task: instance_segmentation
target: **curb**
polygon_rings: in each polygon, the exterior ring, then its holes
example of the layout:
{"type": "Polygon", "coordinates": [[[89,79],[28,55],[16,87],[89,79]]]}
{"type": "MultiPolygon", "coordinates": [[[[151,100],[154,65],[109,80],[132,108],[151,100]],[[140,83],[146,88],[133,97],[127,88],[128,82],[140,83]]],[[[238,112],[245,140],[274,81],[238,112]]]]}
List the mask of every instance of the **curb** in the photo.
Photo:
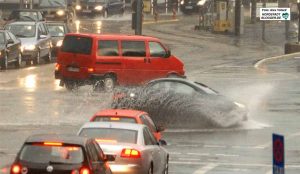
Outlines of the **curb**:
{"type": "Polygon", "coordinates": [[[274,61],[280,59],[288,59],[293,58],[299,56],[300,58],[300,52],[296,52],[298,53],[293,53],[284,55],[271,57],[262,59],[256,62],[254,66],[257,69],[261,69],[261,65],[262,67],[265,63],[274,61]]]}

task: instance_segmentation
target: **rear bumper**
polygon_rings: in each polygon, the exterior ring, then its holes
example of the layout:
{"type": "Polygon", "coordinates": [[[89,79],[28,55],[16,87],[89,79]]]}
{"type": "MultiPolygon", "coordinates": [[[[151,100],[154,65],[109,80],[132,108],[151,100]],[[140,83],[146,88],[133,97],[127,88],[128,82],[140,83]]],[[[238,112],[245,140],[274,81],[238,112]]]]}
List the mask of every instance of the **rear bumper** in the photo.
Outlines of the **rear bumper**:
{"type": "Polygon", "coordinates": [[[110,167],[113,174],[137,174],[146,173],[146,172],[141,166],[134,164],[110,164],[110,167]]]}
{"type": "Polygon", "coordinates": [[[54,74],[55,78],[55,79],[59,79],[64,81],[66,80],[73,81],[85,84],[91,84],[95,82],[95,81],[102,80],[104,79],[104,75],[98,74],[90,74],[85,78],[80,78],[66,77],[63,76],[60,71],[55,70],[54,74]]]}

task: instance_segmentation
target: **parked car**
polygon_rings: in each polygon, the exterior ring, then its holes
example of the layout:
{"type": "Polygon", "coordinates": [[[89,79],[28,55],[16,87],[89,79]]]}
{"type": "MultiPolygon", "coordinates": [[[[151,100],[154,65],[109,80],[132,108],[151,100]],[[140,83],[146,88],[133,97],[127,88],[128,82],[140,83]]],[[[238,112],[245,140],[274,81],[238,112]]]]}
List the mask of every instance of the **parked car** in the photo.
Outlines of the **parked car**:
{"type": "Polygon", "coordinates": [[[125,4],[123,0],[80,0],[78,4],[77,4],[75,8],[76,10],[76,14],[79,15],[87,15],[102,16],[106,18],[110,15],[117,14],[121,14],[122,16],[125,10],[125,4]]]}
{"type": "Polygon", "coordinates": [[[73,4],[72,0],[39,0],[39,5],[38,3],[39,8],[43,13],[44,17],[48,20],[62,21],[67,22],[72,22],[74,18],[75,9],[74,9],[72,4],[73,4]]]}
{"type": "Polygon", "coordinates": [[[9,63],[14,63],[15,67],[19,68],[21,65],[22,56],[21,51],[21,41],[14,36],[11,32],[4,30],[0,30],[0,57],[1,69],[7,69],[9,63]]]}
{"type": "Polygon", "coordinates": [[[78,133],[79,136],[95,138],[103,150],[105,154],[115,155],[115,161],[110,164],[111,169],[114,174],[121,174],[119,173],[128,174],[157,174],[168,173],[169,154],[163,146],[167,144],[164,140],[160,140],[158,143],[147,126],[139,124],[125,123],[97,122],[90,122],[83,125],[80,129],[78,133]]]}
{"type": "Polygon", "coordinates": [[[62,22],[47,22],[46,24],[48,28],[51,37],[52,45],[52,56],[55,57],[57,56],[58,49],[61,47],[65,34],[70,33],[70,30],[67,24],[62,22]]]}
{"type": "Polygon", "coordinates": [[[104,155],[102,150],[98,144],[94,139],[68,135],[57,135],[45,134],[43,135],[35,135],[28,137],[15,159],[15,160],[11,166],[10,174],[33,174],[38,173],[40,174],[45,173],[60,174],[58,173],[81,174],[111,174],[111,170],[108,164],[108,160],[114,160],[113,156],[108,157],[104,155]]]}
{"type": "Polygon", "coordinates": [[[8,22],[21,21],[45,21],[45,20],[41,11],[40,10],[32,9],[16,9],[18,10],[13,10],[7,19],[8,22]]]}
{"type": "Polygon", "coordinates": [[[130,88],[115,90],[114,96],[112,104],[112,108],[127,108],[141,110],[147,112],[155,123],[165,123],[167,128],[204,128],[213,126],[214,127],[228,127],[236,125],[248,119],[248,110],[246,106],[220,94],[202,83],[194,82],[187,79],[175,78],[162,78],[154,80],[139,88],[130,88]]]}
{"type": "Polygon", "coordinates": [[[165,130],[163,126],[156,126],[155,124],[149,116],[149,114],[145,112],[136,110],[122,109],[108,109],[106,110],[102,110],[96,113],[90,120],[92,122],[119,122],[132,123],[143,124],[147,126],[148,126],[149,130],[152,132],[158,142],[161,138],[161,132],[165,130]]]}
{"type": "Polygon", "coordinates": [[[55,73],[55,78],[61,80],[61,85],[65,85],[67,89],[73,89],[81,85],[88,84],[93,84],[95,89],[99,88],[103,88],[107,91],[111,91],[116,85],[139,85],[156,78],[174,76],[184,77],[184,66],[181,60],[171,54],[170,50],[165,47],[157,38],[146,36],[115,35],[71,33],[65,36],[57,61],[55,73]]]}
{"type": "Polygon", "coordinates": [[[43,22],[36,22],[22,21],[24,22],[19,21],[21,22],[16,22],[10,23],[5,26],[5,29],[8,30],[21,40],[22,46],[21,45],[22,53],[22,59],[24,62],[25,60],[27,65],[31,64],[31,60],[36,65],[40,63],[40,59],[43,58],[48,62],[51,62],[52,58],[51,51],[51,37],[47,28],[46,24],[43,22]]]}

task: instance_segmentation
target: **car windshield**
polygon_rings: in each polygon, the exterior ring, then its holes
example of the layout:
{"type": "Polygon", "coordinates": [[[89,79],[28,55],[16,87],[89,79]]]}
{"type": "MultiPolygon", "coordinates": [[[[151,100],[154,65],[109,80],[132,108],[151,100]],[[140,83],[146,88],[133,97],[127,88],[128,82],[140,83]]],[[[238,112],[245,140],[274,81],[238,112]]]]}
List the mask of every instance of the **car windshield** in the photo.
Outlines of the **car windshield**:
{"type": "Polygon", "coordinates": [[[0,33],[0,45],[6,44],[5,43],[4,33],[0,33]]]}
{"type": "Polygon", "coordinates": [[[83,154],[82,148],[78,146],[57,146],[45,145],[38,143],[34,144],[28,144],[24,146],[20,154],[20,160],[23,161],[34,163],[56,163],[71,164],[75,164],[82,163],[84,159],[83,154]]]}
{"type": "Polygon", "coordinates": [[[99,141],[108,142],[105,140],[109,140],[120,143],[127,143],[136,144],[137,142],[137,131],[133,130],[124,129],[110,128],[83,128],[79,135],[85,137],[96,138],[98,142],[99,141]]]}
{"type": "Polygon", "coordinates": [[[120,117],[104,116],[98,116],[92,121],[97,122],[120,122],[133,123],[137,123],[136,120],[137,119],[126,117],[120,117]]]}
{"type": "Polygon", "coordinates": [[[36,34],[36,26],[34,25],[9,25],[9,26],[5,28],[7,29],[16,36],[21,38],[30,37],[34,37],[36,34]]]}
{"type": "Polygon", "coordinates": [[[39,6],[42,7],[62,7],[66,6],[66,4],[65,0],[40,0],[40,2],[39,6]]]}
{"type": "Polygon", "coordinates": [[[47,26],[51,36],[54,37],[62,37],[64,36],[66,32],[64,27],[63,25],[59,25],[47,24],[47,26]]]}
{"type": "Polygon", "coordinates": [[[31,21],[37,21],[38,19],[37,12],[32,12],[20,11],[19,14],[19,18],[20,20],[31,21]]]}

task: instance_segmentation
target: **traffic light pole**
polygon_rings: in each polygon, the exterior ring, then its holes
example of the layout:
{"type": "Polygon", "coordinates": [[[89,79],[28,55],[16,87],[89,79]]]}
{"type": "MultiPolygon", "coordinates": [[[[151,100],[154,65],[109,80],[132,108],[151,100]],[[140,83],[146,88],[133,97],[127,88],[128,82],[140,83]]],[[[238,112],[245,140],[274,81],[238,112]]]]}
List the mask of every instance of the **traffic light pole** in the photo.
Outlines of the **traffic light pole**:
{"type": "Polygon", "coordinates": [[[241,0],[235,0],[235,35],[238,36],[240,35],[241,15],[241,0]]]}
{"type": "Polygon", "coordinates": [[[136,15],[135,30],[135,35],[142,35],[142,9],[143,11],[142,7],[143,5],[142,0],[135,0],[136,2],[136,15]]]}

